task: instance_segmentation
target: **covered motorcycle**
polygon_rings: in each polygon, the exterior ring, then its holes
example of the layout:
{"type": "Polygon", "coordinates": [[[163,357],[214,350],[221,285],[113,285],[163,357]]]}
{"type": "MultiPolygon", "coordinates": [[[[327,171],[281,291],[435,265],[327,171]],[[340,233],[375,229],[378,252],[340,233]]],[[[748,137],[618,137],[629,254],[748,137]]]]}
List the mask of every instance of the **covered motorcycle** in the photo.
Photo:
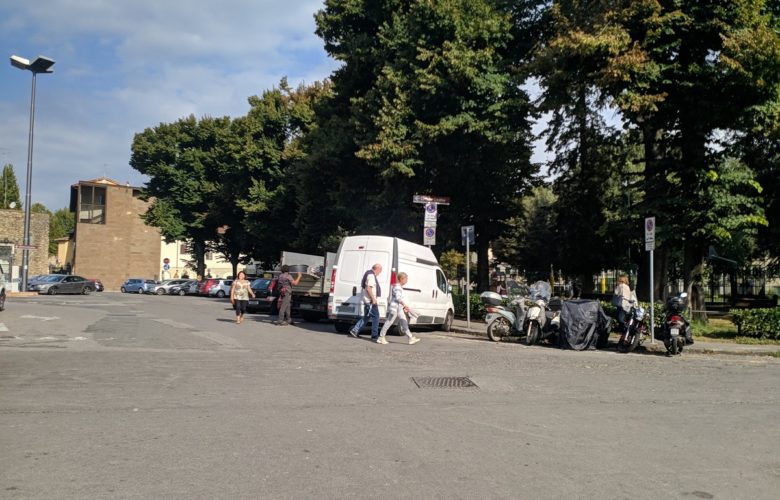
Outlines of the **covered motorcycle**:
{"type": "Polygon", "coordinates": [[[607,346],[611,323],[611,319],[606,315],[598,301],[592,300],[569,300],[562,303],[560,323],[559,344],[560,348],[568,348],[579,351],[589,349],[603,348],[607,346]]]}

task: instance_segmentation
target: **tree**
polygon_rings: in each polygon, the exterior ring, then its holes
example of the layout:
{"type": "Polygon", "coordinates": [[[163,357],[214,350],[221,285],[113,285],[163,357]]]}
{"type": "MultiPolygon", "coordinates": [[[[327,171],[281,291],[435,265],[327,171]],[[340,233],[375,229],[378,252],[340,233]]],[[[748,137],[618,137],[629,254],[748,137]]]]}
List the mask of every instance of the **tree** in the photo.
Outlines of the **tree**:
{"type": "MultiPolygon", "coordinates": [[[[452,202],[440,219],[439,230],[444,248],[459,242],[459,225],[473,223],[476,227],[479,290],[488,288],[488,245],[501,229],[501,221],[513,214],[511,199],[524,189],[535,170],[530,161],[530,105],[521,85],[523,78],[515,65],[515,56],[511,51],[513,24],[508,8],[488,1],[413,2],[387,1],[366,6],[352,2],[331,0],[317,16],[318,34],[325,39],[327,52],[346,63],[333,77],[335,96],[330,110],[341,115],[348,125],[340,127],[349,140],[331,136],[326,147],[337,154],[337,187],[349,200],[338,200],[339,205],[372,207],[346,217],[347,230],[376,230],[417,240],[420,230],[419,213],[410,202],[413,193],[450,195],[452,202]],[[496,182],[474,182],[476,176],[496,182]]],[[[326,115],[319,128],[331,122],[326,115]]]]}
{"type": "Polygon", "coordinates": [[[56,255],[58,250],[58,245],[55,240],[60,238],[69,237],[72,232],[73,232],[75,224],[75,214],[65,207],[55,211],[50,218],[49,233],[49,255],[56,255]]]}
{"type": "Polygon", "coordinates": [[[22,210],[22,206],[19,188],[13,167],[10,163],[3,166],[2,179],[0,179],[0,184],[3,188],[2,208],[7,209],[11,208],[11,204],[14,203],[14,208],[18,210],[22,210]]]}
{"type": "Polygon", "coordinates": [[[143,218],[147,224],[159,228],[166,241],[184,240],[189,242],[197,263],[197,274],[202,276],[205,268],[205,255],[209,244],[216,235],[216,227],[223,225],[209,218],[209,209],[217,189],[214,184],[216,163],[214,157],[218,133],[229,125],[230,118],[204,118],[198,121],[193,115],[171,124],[161,124],[154,128],[148,128],[134,137],[130,162],[131,167],[149,177],[144,187],[144,195],[153,201],[143,218]]]}

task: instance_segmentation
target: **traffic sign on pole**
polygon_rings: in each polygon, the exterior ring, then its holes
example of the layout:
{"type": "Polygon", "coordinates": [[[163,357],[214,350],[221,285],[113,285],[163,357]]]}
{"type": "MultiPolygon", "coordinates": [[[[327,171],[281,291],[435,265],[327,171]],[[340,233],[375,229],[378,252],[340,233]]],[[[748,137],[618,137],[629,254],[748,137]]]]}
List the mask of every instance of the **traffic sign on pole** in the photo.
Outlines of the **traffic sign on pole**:
{"type": "Polygon", "coordinates": [[[653,251],[655,247],[655,217],[649,217],[645,219],[645,251],[653,251]]]}
{"type": "Polygon", "coordinates": [[[436,228],[434,227],[426,226],[424,229],[424,245],[435,245],[436,237],[436,228]]]}
{"type": "Polygon", "coordinates": [[[462,245],[466,246],[475,244],[475,228],[474,224],[469,226],[461,226],[461,235],[462,245]]]}

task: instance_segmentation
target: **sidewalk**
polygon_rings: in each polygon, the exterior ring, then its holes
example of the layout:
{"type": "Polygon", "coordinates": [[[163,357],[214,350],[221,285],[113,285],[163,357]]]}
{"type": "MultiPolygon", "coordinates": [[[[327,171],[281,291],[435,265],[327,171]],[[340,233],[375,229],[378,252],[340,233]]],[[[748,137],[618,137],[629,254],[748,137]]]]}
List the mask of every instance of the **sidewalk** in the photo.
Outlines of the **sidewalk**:
{"type": "MultiPolygon", "coordinates": [[[[684,347],[684,352],[691,352],[703,354],[727,354],[729,355],[768,356],[780,351],[780,345],[760,345],[713,342],[702,341],[695,338],[695,343],[684,347]]],[[[487,325],[480,319],[471,321],[471,327],[469,328],[466,321],[461,319],[454,319],[453,324],[452,331],[459,333],[472,335],[478,337],[487,338],[486,329],[487,325]]],[[[643,342],[642,347],[650,352],[666,352],[663,342],[657,341],[652,345],[649,340],[643,342]]],[[[610,347],[606,350],[614,350],[617,338],[616,334],[610,337],[610,347]]]]}

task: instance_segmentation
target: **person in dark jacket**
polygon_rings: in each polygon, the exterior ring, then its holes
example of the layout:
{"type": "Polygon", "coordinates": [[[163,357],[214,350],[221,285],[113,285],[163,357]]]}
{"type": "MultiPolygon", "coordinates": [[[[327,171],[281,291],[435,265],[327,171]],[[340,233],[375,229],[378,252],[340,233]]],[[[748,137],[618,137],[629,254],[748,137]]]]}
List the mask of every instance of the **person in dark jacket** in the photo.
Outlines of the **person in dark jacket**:
{"type": "Polygon", "coordinates": [[[277,279],[277,286],[279,290],[278,307],[278,316],[276,324],[283,325],[293,324],[291,316],[291,309],[292,287],[296,285],[300,282],[302,276],[300,272],[297,273],[297,277],[293,279],[289,272],[289,266],[283,265],[281,269],[282,273],[277,279]]]}

